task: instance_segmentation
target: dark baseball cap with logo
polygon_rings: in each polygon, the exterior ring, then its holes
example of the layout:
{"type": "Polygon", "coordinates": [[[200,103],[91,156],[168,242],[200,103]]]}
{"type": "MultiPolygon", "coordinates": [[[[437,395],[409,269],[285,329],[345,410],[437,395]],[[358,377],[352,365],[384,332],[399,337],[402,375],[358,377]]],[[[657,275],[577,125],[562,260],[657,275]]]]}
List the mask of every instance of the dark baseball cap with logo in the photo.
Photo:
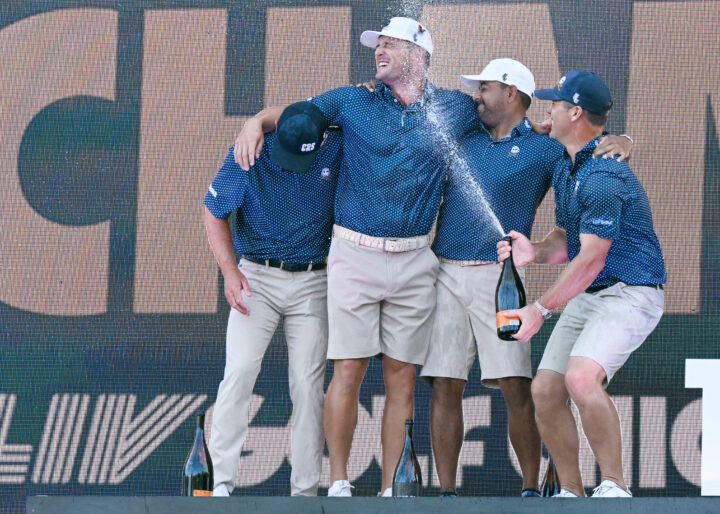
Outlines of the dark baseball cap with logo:
{"type": "Polygon", "coordinates": [[[323,141],[328,124],[320,109],[308,101],[304,101],[289,105],[280,116],[277,127],[277,138],[270,150],[270,157],[273,163],[282,168],[291,171],[301,173],[307,173],[315,160],[315,156],[323,141]]]}
{"type": "Polygon", "coordinates": [[[563,100],[599,115],[605,115],[612,108],[612,101],[609,88],[599,76],[591,72],[582,70],[571,70],[562,76],[555,88],[541,89],[535,89],[535,97],[544,100],[563,100]]]}

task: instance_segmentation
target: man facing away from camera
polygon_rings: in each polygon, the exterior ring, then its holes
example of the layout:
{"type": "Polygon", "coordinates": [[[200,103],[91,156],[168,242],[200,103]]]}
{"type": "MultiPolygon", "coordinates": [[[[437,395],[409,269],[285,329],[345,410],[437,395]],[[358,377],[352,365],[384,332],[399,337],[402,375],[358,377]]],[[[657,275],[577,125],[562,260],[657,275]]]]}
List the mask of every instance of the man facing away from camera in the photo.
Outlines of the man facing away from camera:
{"type": "Polygon", "coordinates": [[[291,495],[316,495],[320,478],[324,441],[322,423],[323,387],[327,347],[326,260],[332,224],[332,206],[341,157],[341,137],[339,132],[326,132],[327,124],[320,110],[308,102],[298,102],[284,110],[276,131],[266,137],[261,154],[247,173],[234,162],[232,149],[205,196],[204,219],[210,245],[223,274],[225,295],[231,307],[226,338],[226,366],[214,408],[209,449],[214,465],[214,496],[228,496],[234,488],[242,447],[248,431],[250,401],[263,357],[282,318],[288,349],[289,391],[293,406],[291,436],[291,495]],[[232,240],[228,216],[237,211],[232,240]],[[234,252],[242,256],[238,266],[234,252]]]}

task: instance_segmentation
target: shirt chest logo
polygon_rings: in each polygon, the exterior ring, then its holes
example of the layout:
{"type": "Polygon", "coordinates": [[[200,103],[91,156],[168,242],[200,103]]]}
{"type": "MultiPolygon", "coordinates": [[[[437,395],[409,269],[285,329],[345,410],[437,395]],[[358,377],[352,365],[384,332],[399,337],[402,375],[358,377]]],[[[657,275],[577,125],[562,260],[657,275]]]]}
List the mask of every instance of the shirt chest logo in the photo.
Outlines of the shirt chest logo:
{"type": "Polygon", "coordinates": [[[326,167],[322,169],[320,174],[321,178],[326,180],[330,178],[330,169],[326,167]]]}
{"type": "Polygon", "coordinates": [[[508,157],[519,158],[520,149],[519,146],[515,145],[514,144],[507,155],[508,157]]]}

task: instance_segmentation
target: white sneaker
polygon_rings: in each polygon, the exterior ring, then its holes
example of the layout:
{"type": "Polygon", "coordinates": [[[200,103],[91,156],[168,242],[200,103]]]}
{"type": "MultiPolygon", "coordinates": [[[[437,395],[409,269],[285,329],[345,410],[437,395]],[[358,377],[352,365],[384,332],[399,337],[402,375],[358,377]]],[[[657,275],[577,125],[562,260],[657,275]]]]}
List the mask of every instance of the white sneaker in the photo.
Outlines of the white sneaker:
{"type": "Polygon", "coordinates": [[[336,480],[331,486],[328,490],[327,497],[351,497],[352,495],[351,489],[355,488],[350,484],[348,480],[336,480]]]}
{"type": "Polygon", "coordinates": [[[226,497],[230,496],[229,492],[226,486],[226,485],[221,483],[213,489],[212,496],[217,497],[226,497]]]}
{"type": "Polygon", "coordinates": [[[631,498],[632,495],[629,489],[624,489],[614,482],[610,480],[603,480],[600,485],[593,490],[592,498],[631,498]]]}
{"type": "Polygon", "coordinates": [[[564,489],[561,488],[561,489],[559,493],[554,495],[553,498],[578,498],[578,495],[568,490],[564,489]]]}
{"type": "Polygon", "coordinates": [[[392,487],[389,487],[382,492],[382,494],[379,494],[379,496],[384,497],[392,497],[392,487]]]}

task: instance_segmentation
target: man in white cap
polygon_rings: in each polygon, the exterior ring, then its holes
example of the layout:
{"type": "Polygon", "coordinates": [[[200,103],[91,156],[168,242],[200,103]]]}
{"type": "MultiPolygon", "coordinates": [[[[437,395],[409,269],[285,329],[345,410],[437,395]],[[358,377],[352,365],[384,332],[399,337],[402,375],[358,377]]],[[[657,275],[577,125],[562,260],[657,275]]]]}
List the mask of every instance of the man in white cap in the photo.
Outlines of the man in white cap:
{"type": "MultiPolygon", "coordinates": [[[[508,229],[530,235],[536,211],[551,184],[554,168],[563,153],[563,146],[545,135],[536,134],[526,116],[535,88],[534,77],[528,68],[516,60],[503,58],[491,61],[480,74],[462,76],[462,85],[473,92],[481,125],[466,136],[450,169],[433,248],[440,261],[437,289],[437,301],[430,347],[421,376],[433,386],[431,406],[431,437],[442,496],[455,496],[458,461],[464,435],[462,397],[471,367],[478,355],[483,386],[501,389],[507,408],[510,441],[518,457],[523,479],[522,496],[540,496],[537,489],[541,446],[530,389],[532,375],[530,345],[516,341],[504,341],[497,338],[494,293],[501,270],[497,261],[496,242],[508,229]],[[492,213],[477,202],[478,193],[467,186],[473,182],[481,188],[492,213]],[[500,226],[492,222],[495,215],[500,226]]],[[[632,145],[625,137],[608,136],[599,152],[614,149],[626,155],[632,145]]]]}
{"type": "MultiPolygon", "coordinates": [[[[477,117],[467,115],[475,109],[472,99],[463,93],[436,88],[426,78],[433,47],[429,30],[411,18],[393,18],[379,31],[364,31],[360,43],[375,49],[377,89],[373,92],[357,87],[337,88],[312,99],[331,123],[340,125],[344,136],[343,159],[335,203],[335,227],[328,263],[329,360],[334,361],[334,374],[326,395],[324,424],[330,458],[331,496],[351,496],[351,489],[346,470],[356,422],[360,387],[372,356],[382,356],[386,396],[382,427],[382,494],[390,495],[393,471],[403,447],[405,419],[412,418],[416,366],[425,362],[435,300],[434,288],[439,262],[428,245],[442,196],[447,162],[460,138],[477,124],[477,117]]],[[[246,123],[236,143],[236,157],[243,168],[249,168],[262,145],[262,132],[272,129],[279,113],[278,107],[264,110],[246,123]]]]}

